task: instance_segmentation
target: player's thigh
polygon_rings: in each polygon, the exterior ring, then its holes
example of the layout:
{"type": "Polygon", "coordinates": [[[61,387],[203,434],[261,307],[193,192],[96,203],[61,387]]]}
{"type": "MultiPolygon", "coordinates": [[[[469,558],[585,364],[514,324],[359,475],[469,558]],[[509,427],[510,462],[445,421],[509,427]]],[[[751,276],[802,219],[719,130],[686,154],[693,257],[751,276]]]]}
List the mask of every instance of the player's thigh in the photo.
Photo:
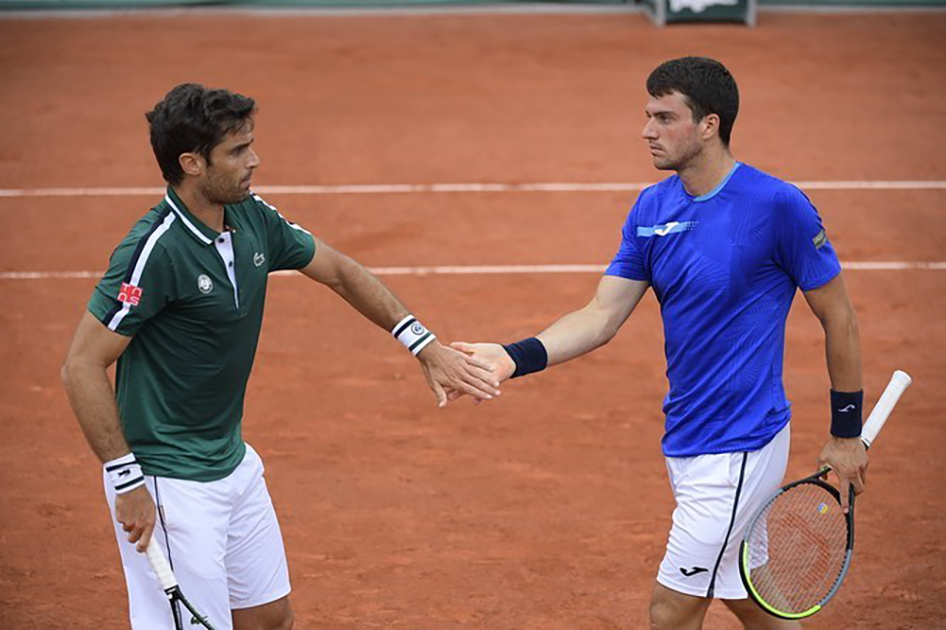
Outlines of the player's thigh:
{"type": "Polygon", "coordinates": [[[739,544],[750,517],[758,505],[778,487],[783,477],[788,455],[789,430],[787,426],[763,448],[755,451],[681,458],[668,458],[667,463],[675,498],[677,502],[666,551],[658,573],[658,582],[672,590],[697,597],[743,599],[747,594],[739,576],[738,563],[739,544]]]}
{"type": "Polygon", "coordinates": [[[247,444],[247,455],[237,472],[240,491],[239,499],[234,506],[227,537],[227,550],[225,560],[228,578],[230,605],[236,619],[239,615],[235,611],[262,609],[269,618],[276,618],[281,610],[291,625],[291,610],[287,597],[291,589],[286,558],[282,536],[272,501],[266,486],[262,461],[253,449],[247,444]],[[281,604],[274,604],[281,600],[286,600],[281,604]],[[273,602],[273,607],[264,608],[273,602]]]}
{"type": "Polygon", "coordinates": [[[705,598],[685,594],[668,588],[659,583],[655,583],[650,605],[650,626],[652,630],[700,630],[707,610],[712,600],[705,598]]]}
{"type": "Polygon", "coordinates": [[[728,599],[723,602],[737,617],[745,628],[753,630],[799,630],[803,627],[800,622],[780,619],[768,614],[752,601],[748,599],[728,599]]]}
{"type": "MultiPolygon", "coordinates": [[[[226,481],[212,482],[208,484],[163,478],[146,477],[147,487],[156,503],[158,520],[152,536],[168,558],[183,592],[190,602],[219,630],[228,630],[231,626],[228,585],[224,562],[227,520],[226,481]]],[[[138,553],[115,520],[115,528],[128,590],[131,627],[135,630],[169,630],[174,628],[170,605],[152,572],[145,555],[138,553]]],[[[105,478],[105,489],[114,520],[114,494],[110,480],[105,478]]],[[[181,606],[180,611],[186,626],[192,616],[181,606]]]]}

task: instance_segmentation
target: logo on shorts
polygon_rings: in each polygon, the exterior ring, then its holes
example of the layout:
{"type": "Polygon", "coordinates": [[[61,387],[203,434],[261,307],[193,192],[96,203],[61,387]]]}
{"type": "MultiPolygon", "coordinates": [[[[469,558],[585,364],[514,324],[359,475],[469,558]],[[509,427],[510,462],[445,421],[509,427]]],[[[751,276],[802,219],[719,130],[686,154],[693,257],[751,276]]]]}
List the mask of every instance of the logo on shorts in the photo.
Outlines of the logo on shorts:
{"type": "Polygon", "coordinates": [[[680,572],[686,577],[691,577],[699,573],[704,572],[708,572],[708,568],[695,566],[690,569],[680,567],[680,572]]]}
{"type": "Polygon", "coordinates": [[[206,274],[201,274],[198,278],[198,287],[201,293],[208,294],[212,291],[213,287],[213,283],[211,279],[206,274]]]}
{"type": "Polygon", "coordinates": [[[137,306],[143,293],[141,288],[129,283],[122,283],[119,295],[118,296],[118,301],[129,304],[131,306],[137,306]]]}
{"type": "Polygon", "coordinates": [[[426,331],[425,327],[419,322],[415,322],[415,323],[411,325],[410,330],[413,334],[418,336],[424,334],[426,331]]]}

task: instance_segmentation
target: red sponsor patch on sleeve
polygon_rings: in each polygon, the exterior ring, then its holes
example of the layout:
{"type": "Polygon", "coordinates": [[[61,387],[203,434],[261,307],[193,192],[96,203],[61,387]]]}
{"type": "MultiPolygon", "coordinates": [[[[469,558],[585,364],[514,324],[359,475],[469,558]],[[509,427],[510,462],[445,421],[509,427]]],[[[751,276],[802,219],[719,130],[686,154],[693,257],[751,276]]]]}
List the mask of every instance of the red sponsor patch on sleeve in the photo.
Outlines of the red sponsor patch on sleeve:
{"type": "Polygon", "coordinates": [[[142,289],[134,285],[127,283],[122,283],[120,292],[118,296],[118,301],[129,304],[133,306],[138,306],[142,293],[142,289]]]}

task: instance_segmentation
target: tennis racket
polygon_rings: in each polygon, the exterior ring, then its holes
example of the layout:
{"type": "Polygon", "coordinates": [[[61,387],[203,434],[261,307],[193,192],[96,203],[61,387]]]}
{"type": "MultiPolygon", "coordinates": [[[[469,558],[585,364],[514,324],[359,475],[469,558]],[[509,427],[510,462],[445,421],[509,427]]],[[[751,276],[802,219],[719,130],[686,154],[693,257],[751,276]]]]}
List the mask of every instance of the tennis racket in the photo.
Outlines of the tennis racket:
{"type": "MultiPolygon", "coordinates": [[[[854,488],[849,489],[849,510],[846,515],[842,512],[840,491],[823,480],[829,469],[825,467],[813,475],[782,487],[755,513],[741,544],[739,569],[743,582],[751,598],[764,610],[779,618],[795,620],[809,617],[820,611],[837,592],[849,569],[854,544],[854,488]]],[[[861,439],[868,449],[876,438],[905,389],[913,382],[910,376],[897,370],[863,427],[861,439]]]]}
{"type": "Polygon", "coordinates": [[[178,601],[191,615],[187,627],[201,626],[209,630],[214,630],[207,618],[200,614],[190,602],[184,596],[168,561],[158,544],[152,537],[147,548],[147,557],[162,589],[164,590],[169,600],[175,625],[175,630],[184,630],[185,626],[182,619],[180,606],[178,606],[178,601]]]}

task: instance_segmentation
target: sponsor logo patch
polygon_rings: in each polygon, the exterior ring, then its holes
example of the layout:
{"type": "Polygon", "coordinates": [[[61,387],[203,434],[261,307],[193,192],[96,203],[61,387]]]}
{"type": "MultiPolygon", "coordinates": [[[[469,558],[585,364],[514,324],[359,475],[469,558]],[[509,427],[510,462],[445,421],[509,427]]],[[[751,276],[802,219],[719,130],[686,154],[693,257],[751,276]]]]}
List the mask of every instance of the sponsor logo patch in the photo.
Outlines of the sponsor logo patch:
{"type": "Polygon", "coordinates": [[[813,239],[813,243],[816,249],[820,249],[827,241],[826,231],[823,228],[813,239]]]}
{"type": "Polygon", "coordinates": [[[669,222],[665,224],[660,224],[649,227],[637,227],[637,237],[661,237],[673,234],[689,231],[695,228],[698,223],[697,221],[689,221],[685,222],[669,222]]]}
{"type": "Polygon", "coordinates": [[[117,299],[122,303],[126,303],[132,306],[136,306],[139,304],[142,293],[142,289],[134,285],[127,283],[122,283],[119,295],[117,299]]]}
{"type": "Polygon", "coordinates": [[[257,252],[254,256],[253,260],[255,267],[260,267],[265,261],[265,255],[257,252]]]}

